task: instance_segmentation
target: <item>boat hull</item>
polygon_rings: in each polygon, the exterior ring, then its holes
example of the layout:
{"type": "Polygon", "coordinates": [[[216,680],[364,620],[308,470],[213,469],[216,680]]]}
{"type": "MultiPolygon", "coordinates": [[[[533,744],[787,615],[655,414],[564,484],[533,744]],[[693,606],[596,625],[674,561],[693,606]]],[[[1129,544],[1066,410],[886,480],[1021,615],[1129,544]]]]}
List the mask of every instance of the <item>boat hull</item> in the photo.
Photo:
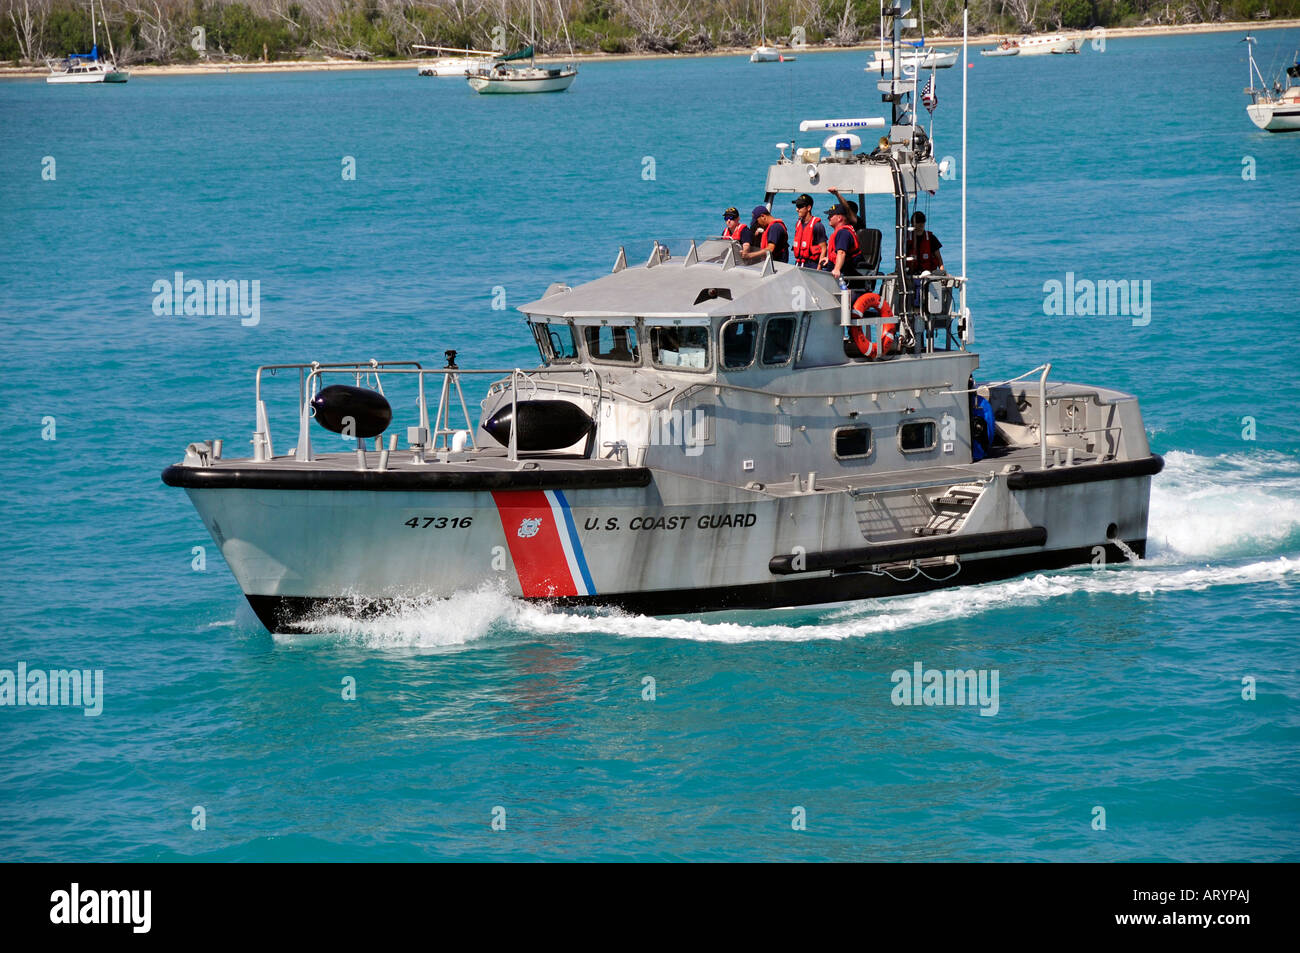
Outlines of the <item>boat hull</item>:
{"type": "Polygon", "coordinates": [[[1082,45],[1080,39],[1058,34],[1050,36],[1028,37],[1018,41],[1019,54],[1028,56],[1057,54],[1076,53],[1080,52],[1082,45]]]}
{"type": "MultiPolygon", "coordinates": [[[[900,67],[904,71],[911,71],[918,67],[922,69],[940,69],[953,67],[957,63],[958,51],[954,50],[947,52],[934,52],[921,55],[904,54],[901,58],[900,67]]],[[[892,57],[889,53],[883,54],[875,53],[865,69],[869,72],[888,72],[892,70],[892,57]]]]}
{"type": "Polygon", "coordinates": [[[533,78],[469,76],[468,81],[471,88],[482,94],[518,94],[560,92],[568,89],[576,77],[576,70],[556,76],[533,78]]]}
{"type": "Polygon", "coordinates": [[[129,77],[129,72],[115,70],[104,72],[68,73],[51,75],[46,78],[46,82],[50,84],[74,84],[125,83],[129,77]]]}
{"type": "Polygon", "coordinates": [[[1023,573],[1126,558],[1119,541],[1140,555],[1145,547],[1150,478],[1160,468],[1159,456],[1145,460],[991,476],[980,501],[958,533],[879,540],[866,533],[862,496],[818,491],[779,496],[711,485],[658,471],[630,468],[511,486],[512,476],[495,475],[491,484],[476,485],[474,473],[458,474],[459,483],[432,490],[383,485],[384,474],[370,471],[353,487],[346,472],[310,488],[282,470],[282,482],[241,485],[239,475],[217,469],[170,467],[163,480],[185,488],[254,611],[271,631],[289,631],[321,608],[361,616],[400,601],[434,599],[491,585],[522,599],[569,605],[600,605],[657,615],[823,604],[912,593],[1015,576],[1023,573]]]}
{"type": "Polygon", "coordinates": [[[1274,132],[1300,131],[1300,103],[1279,105],[1261,103],[1247,105],[1248,116],[1255,125],[1262,130],[1274,132]]]}

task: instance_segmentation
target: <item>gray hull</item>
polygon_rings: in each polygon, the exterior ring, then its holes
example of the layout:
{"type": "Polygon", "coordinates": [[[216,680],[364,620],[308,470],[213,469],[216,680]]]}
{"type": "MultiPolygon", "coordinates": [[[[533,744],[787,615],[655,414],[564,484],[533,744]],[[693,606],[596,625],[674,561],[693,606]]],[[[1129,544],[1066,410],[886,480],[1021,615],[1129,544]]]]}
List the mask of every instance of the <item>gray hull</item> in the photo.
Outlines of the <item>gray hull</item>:
{"type": "Polygon", "coordinates": [[[403,489],[400,472],[339,473],[335,488],[320,486],[320,470],[280,472],[275,482],[236,467],[170,468],[163,479],[186,489],[255,612],[272,631],[285,631],[326,605],[358,615],[381,610],[392,601],[443,597],[490,584],[517,597],[566,605],[607,605],[653,615],[819,604],[902,594],[1090,562],[1119,560],[1144,553],[1150,480],[1161,458],[1013,472],[1015,454],[977,464],[944,468],[951,485],[896,488],[882,481],[846,489],[802,485],[751,491],[639,468],[582,469],[530,478],[521,487],[510,472],[482,471],[481,488],[436,485],[428,489],[403,489]],[[943,513],[950,487],[966,488],[955,515],[943,513]]]}

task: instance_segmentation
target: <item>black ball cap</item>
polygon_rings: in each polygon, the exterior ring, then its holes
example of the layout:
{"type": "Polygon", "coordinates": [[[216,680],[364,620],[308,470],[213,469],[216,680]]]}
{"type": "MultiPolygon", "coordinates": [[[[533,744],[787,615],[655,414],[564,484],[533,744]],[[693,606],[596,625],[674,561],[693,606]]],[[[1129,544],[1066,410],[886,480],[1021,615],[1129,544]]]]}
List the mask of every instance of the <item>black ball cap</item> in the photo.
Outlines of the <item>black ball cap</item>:
{"type": "Polygon", "coordinates": [[[797,197],[792,203],[798,208],[812,207],[814,203],[810,195],[805,193],[797,197]]]}

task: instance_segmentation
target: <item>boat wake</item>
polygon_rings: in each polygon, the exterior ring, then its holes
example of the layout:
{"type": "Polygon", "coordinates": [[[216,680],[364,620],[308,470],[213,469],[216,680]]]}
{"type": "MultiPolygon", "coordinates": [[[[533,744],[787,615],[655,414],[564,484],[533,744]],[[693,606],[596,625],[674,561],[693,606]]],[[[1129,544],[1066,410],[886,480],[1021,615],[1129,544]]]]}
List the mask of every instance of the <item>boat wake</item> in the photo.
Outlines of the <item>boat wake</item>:
{"type": "Polygon", "coordinates": [[[676,639],[723,643],[792,642],[862,638],[961,620],[995,611],[1033,606],[1070,596],[1137,597],[1236,586],[1265,585],[1300,578],[1300,462],[1280,453],[1207,457],[1177,451],[1167,454],[1165,470],[1152,484],[1148,559],[1137,565],[1111,566],[1101,571],[1086,567],[963,588],[959,599],[949,590],[835,606],[673,618],[648,617],[617,612],[564,610],[516,600],[496,585],[444,598],[399,600],[386,609],[363,618],[328,609],[300,624],[301,634],[275,636],[279,641],[337,640],[378,649],[443,649],[517,642],[520,637],[553,641],[575,636],[676,639]]]}
{"type": "Polygon", "coordinates": [[[1201,457],[1193,453],[1173,451],[1165,455],[1166,467],[1152,482],[1148,538],[1149,561],[1160,564],[1272,554],[1294,553],[1300,546],[1300,462],[1293,456],[1272,452],[1201,457]]]}

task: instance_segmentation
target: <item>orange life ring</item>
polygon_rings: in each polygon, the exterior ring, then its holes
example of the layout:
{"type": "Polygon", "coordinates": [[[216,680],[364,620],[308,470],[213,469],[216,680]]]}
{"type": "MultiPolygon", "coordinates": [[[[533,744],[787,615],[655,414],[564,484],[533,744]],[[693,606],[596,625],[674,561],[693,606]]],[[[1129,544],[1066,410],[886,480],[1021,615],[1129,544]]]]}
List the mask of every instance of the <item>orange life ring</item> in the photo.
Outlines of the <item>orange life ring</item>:
{"type": "MultiPolygon", "coordinates": [[[[884,324],[882,330],[880,345],[872,341],[867,330],[854,326],[849,327],[850,339],[863,357],[869,359],[876,359],[894,351],[896,344],[897,324],[884,324]]],[[[888,302],[883,300],[879,294],[868,292],[860,296],[853,305],[853,312],[856,317],[863,317],[868,308],[878,308],[882,317],[892,317],[893,313],[888,302]]]]}

